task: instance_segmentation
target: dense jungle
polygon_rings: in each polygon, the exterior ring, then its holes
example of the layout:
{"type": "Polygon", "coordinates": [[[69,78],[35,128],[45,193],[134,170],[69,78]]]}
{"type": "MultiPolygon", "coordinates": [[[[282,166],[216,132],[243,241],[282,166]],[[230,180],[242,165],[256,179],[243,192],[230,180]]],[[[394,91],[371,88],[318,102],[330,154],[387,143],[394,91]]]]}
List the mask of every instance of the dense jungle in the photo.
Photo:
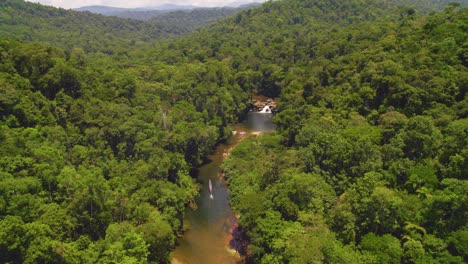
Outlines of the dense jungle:
{"type": "Polygon", "coordinates": [[[264,263],[466,263],[468,259],[468,69],[468,3],[431,0],[288,0],[268,1],[197,29],[164,23],[119,18],[44,6],[19,0],[0,1],[0,263],[171,263],[171,253],[183,231],[184,212],[187,207],[195,208],[200,186],[191,171],[206,162],[213,149],[232,134],[233,126],[247,116],[254,94],[272,98],[279,104],[274,119],[277,131],[247,138],[235,147],[222,165],[230,194],[230,205],[239,217],[239,224],[248,242],[247,262],[264,263]]]}

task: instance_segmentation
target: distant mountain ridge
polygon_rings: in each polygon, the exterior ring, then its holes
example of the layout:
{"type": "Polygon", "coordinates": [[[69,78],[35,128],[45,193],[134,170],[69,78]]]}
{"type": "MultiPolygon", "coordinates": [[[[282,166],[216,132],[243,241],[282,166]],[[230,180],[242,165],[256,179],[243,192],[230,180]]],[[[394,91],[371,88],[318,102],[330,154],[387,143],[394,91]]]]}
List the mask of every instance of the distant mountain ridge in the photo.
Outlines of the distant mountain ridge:
{"type": "Polygon", "coordinates": [[[190,5],[182,5],[166,4],[161,5],[153,7],[148,7],[128,8],[118,7],[99,5],[84,6],[82,7],[71,9],[77,11],[88,11],[94,13],[105,15],[114,15],[125,12],[142,12],[153,11],[168,12],[178,10],[189,10],[201,7],[190,5]]]}
{"type": "MultiPolygon", "coordinates": [[[[173,12],[179,12],[178,15],[183,14],[178,11],[189,12],[199,10],[203,10],[204,16],[205,18],[207,12],[212,13],[213,17],[222,17],[234,14],[234,12],[261,5],[257,2],[251,3],[247,1],[237,1],[223,7],[207,7],[190,5],[186,5],[164,4],[159,6],[151,7],[125,8],[107,6],[97,5],[80,7],[72,10],[84,12],[86,11],[107,16],[114,16],[122,18],[127,18],[141,20],[148,20],[173,12]]],[[[217,21],[209,18],[210,22],[217,21]]]]}
{"type": "Polygon", "coordinates": [[[170,11],[177,10],[188,10],[202,7],[203,6],[185,5],[168,4],[165,4],[154,7],[146,7],[147,9],[160,10],[172,10],[170,11]]]}
{"type": "Polygon", "coordinates": [[[78,8],[73,9],[73,10],[78,11],[88,11],[94,13],[102,14],[104,15],[121,12],[128,10],[127,8],[123,8],[106,6],[97,5],[94,5],[90,6],[86,6],[78,8]]]}
{"type": "MultiPolygon", "coordinates": [[[[100,52],[111,54],[119,48],[121,53],[135,46],[140,47],[165,39],[177,37],[191,32],[198,28],[202,27],[245,9],[223,8],[211,8],[187,10],[180,10],[176,13],[155,10],[143,12],[137,12],[133,17],[131,12],[126,18],[134,18],[139,20],[130,20],[119,18],[115,16],[105,16],[87,12],[81,12],[37,4],[20,0],[2,0],[0,4],[0,36],[22,41],[40,41],[49,45],[67,48],[81,48],[86,52],[100,52]],[[160,20],[155,19],[148,21],[154,17],[154,13],[147,12],[163,12],[166,16],[160,20]]],[[[94,10],[110,10],[106,7],[94,6],[94,10]]],[[[119,8],[114,8],[113,11],[122,10],[119,8]]]]}
{"type": "Polygon", "coordinates": [[[102,52],[110,55],[115,51],[117,46],[123,52],[135,46],[139,47],[165,39],[180,36],[182,32],[188,32],[178,26],[176,31],[171,30],[175,27],[166,28],[156,22],[148,22],[136,20],[129,20],[111,16],[107,17],[89,12],[81,12],[32,3],[21,0],[5,0],[0,2],[0,36],[21,41],[39,41],[56,47],[69,48],[80,48],[87,52],[102,52]]]}
{"type": "MultiPolygon", "coordinates": [[[[259,94],[278,101],[274,132],[245,139],[222,162],[223,175],[229,187],[229,203],[249,243],[237,252],[249,252],[248,261],[256,263],[466,263],[468,186],[466,175],[468,168],[468,63],[467,40],[468,11],[451,4],[443,11],[425,14],[443,0],[273,0],[223,19],[180,39],[174,39],[192,29],[181,26],[208,23],[210,9],[181,10],[164,14],[152,20],[143,21],[56,8],[18,0],[0,0],[0,215],[0,263],[171,263],[185,260],[171,253],[185,227],[184,212],[195,207],[200,185],[191,169],[203,165],[216,145],[230,136],[234,125],[248,114],[252,96],[259,94]]],[[[229,255],[222,240],[211,244],[229,255]]],[[[212,229],[224,230],[220,223],[212,229]]]]}

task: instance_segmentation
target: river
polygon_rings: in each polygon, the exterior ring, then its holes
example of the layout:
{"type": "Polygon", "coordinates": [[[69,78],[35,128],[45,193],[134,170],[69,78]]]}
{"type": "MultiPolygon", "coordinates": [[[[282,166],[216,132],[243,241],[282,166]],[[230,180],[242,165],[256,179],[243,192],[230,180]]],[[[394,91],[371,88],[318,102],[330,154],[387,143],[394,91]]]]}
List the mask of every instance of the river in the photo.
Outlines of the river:
{"type": "Polygon", "coordinates": [[[199,208],[193,210],[189,208],[185,212],[184,223],[185,231],[183,237],[179,239],[179,246],[172,252],[173,260],[172,264],[217,264],[242,263],[242,258],[229,245],[232,235],[233,228],[237,223],[237,219],[229,205],[229,193],[220,169],[225,153],[233,146],[249,134],[270,131],[274,130],[275,128],[272,122],[272,114],[268,113],[249,112],[246,121],[235,127],[236,134],[230,137],[225,144],[220,144],[209,158],[209,162],[198,169],[198,181],[201,185],[200,194],[196,201],[199,208]],[[210,195],[208,185],[210,178],[213,186],[212,191],[214,199],[210,199],[210,195]]]}

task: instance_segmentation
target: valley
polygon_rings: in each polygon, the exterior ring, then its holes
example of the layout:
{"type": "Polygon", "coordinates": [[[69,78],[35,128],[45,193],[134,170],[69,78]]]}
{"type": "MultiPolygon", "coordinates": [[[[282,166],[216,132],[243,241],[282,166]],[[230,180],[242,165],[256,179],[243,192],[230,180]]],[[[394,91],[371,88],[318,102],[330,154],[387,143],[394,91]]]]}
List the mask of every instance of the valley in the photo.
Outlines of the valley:
{"type": "Polygon", "coordinates": [[[396,0],[288,0],[270,1],[231,13],[208,10],[177,11],[158,16],[163,19],[137,20],[63,9],[17,0],[0,1],[0,263],[414,263],[465,263],[467,259],[468,135],[467,4],[442,1],[396,0]],[[242,239],[232,244],[232,230],[242,231],[242,239]]]}

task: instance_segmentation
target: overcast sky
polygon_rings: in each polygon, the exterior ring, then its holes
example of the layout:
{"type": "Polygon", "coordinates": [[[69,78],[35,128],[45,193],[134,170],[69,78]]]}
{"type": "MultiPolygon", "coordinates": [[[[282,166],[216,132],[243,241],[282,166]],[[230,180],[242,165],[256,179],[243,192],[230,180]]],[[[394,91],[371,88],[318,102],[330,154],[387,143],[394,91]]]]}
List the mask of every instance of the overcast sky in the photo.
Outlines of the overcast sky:
{"type": "Polygon", "coordinates": [[[97,5],[101,5],[117,7],[125,7],[129,8],[142,7],[158,6],[164,4],[190,5],[211,7],[214,6],[225,6],[235,2],[249,3],[254,2],[264,2],[265,0],[200,0],[174,0],[170,1],[164,0],[26,0],[28,1],[52,6],[65,8],[67,9],[72,8],[76,8],[84,6],[97,5]]]}

